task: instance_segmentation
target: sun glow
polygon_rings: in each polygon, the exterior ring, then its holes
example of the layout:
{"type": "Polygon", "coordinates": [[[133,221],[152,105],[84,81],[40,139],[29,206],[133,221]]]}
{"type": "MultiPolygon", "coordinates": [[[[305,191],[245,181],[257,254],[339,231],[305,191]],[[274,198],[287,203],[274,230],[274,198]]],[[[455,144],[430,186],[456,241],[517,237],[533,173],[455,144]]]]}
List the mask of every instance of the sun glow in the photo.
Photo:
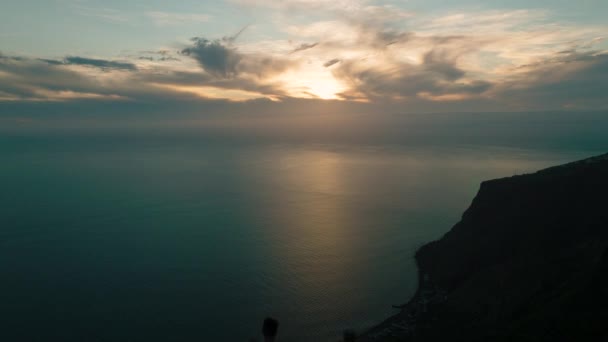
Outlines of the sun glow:
{"type": "Polygon", "coordinates": [[[159,84],[155,85],[159,87],[175,91],[193,94],[202,98],[215,99],[224,99],[237,102],[251,100],[251,99],[266,98],[277,102],[277,97],[260,93],[237,89],[229,89],[206,86],[190,86],[159,84]]]}
{"type": "Polygon", "coordinates": [[[300,82],[303,86],[309,89],[307,93],[314,95],[311,97],[315,97],[323,99],[339,99],[338,93],[339,94],[345,89],[335,79],[329,80],[317,80],[311,79],[300,82]]]}
{"type": "Polygon", "coordinates": [[[289,72],[282,76],[285,87],[289,95],[294,97],[315,98],[331,100],[332,99],[342,99],[339,94],[347,90],[347,88],[342,82],[337,79],[327,70],[299,70],[296,72],[289,72]]]}

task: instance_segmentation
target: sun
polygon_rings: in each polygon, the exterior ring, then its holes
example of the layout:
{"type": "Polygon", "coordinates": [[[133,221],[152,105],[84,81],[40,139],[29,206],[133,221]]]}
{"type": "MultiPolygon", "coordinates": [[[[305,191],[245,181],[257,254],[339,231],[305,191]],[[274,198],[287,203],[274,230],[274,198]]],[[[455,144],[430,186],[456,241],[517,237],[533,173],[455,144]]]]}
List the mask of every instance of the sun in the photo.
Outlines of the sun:
{"type": "Polygon", "coordinates": [[[311,81],[308,87],[310,89],[310,93],[314,95],[315,97],[323,99],[339,99],[338,94],[342,93],[345,89],[338,81],[332,78],[333,79],[325,80],[311,81]]]}
{"type": "Polygon", "coordinates": [[[347,88],[341,81],[337,79],[327,70],[309,69],[307,70],[300,70],[283,75],[283,82],[287,92],[290,96],[304,98],[313,98],[331,100],[337,100],[341,99],[340,94],[347,90],[347,88]]]}

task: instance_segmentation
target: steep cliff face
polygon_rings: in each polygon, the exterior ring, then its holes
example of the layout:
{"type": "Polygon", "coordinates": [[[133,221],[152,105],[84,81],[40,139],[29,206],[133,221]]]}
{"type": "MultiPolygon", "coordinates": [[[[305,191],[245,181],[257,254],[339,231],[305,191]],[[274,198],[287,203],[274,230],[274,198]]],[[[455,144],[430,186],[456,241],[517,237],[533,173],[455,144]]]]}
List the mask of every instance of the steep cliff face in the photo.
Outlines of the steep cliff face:
{"type": "Polygon", "coordinates": [[[500,340],[537,341],[542,340],[596,338],[608,334],[608,322],[606,297],[608,250],[608,154],[583,161],[543,170],[536,173],[484,182],[478,194],[460,222],[440,240],[424,246],[416,256],[426,286],[435,287],[444,291],[448,297],[434,309],[419,327],[416,336],[429,340],[450,336],[450,340],[486,340],[490,338],[500,340]]]}
{"type": "Polygon", "coordinates": [[[608,340],[608,154],[597,157],[529,174],[484,182],[470,207],[453,229],[442,238],[421,248],[416,255],[421,281],[418,293],[399,315],[392,318],[392,334],[375,333],[370,340],[439,341],[553,341],[557,340],[588,341],[608,340]]]}

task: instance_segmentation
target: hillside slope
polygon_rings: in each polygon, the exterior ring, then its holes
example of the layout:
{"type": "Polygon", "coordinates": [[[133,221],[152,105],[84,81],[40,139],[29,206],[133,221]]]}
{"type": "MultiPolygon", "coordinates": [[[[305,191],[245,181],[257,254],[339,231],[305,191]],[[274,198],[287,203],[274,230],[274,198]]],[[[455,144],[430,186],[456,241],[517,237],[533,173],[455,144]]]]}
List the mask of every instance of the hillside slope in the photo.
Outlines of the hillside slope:
{"type": "Polygon", "coordinates": [[[608,154],[581,161],[547,169],[535,173],[483,182],[477,195],[458,223],[441,239],[423,246],[416,254],[420,277],[418,293],[398,314],[366,334],[361,341],[549,341],[564,340],[589,341],[608,340],[608,154]]]}

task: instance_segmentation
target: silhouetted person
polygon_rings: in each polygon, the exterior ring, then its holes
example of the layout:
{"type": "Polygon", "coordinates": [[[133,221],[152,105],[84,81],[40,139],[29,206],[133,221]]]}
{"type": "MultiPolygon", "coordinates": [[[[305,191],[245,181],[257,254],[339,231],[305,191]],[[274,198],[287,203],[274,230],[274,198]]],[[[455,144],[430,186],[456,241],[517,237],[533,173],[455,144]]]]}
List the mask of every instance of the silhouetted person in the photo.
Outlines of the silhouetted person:
{"type": "Polygon", "coordinates": [[[274,342],[277,334],[279,322],[278,324],[278,321],[274,319],[269,317],[264,320],[263,328],[262,332],[263,332],[265,342],[274,342]]]}
{"type": "Polygon", "coordinates": [[[346,342],[355,342],[356,338],[356,334],[355,331],[351,330],[345,330],[343,333],[343,341],[346,342]]]}

